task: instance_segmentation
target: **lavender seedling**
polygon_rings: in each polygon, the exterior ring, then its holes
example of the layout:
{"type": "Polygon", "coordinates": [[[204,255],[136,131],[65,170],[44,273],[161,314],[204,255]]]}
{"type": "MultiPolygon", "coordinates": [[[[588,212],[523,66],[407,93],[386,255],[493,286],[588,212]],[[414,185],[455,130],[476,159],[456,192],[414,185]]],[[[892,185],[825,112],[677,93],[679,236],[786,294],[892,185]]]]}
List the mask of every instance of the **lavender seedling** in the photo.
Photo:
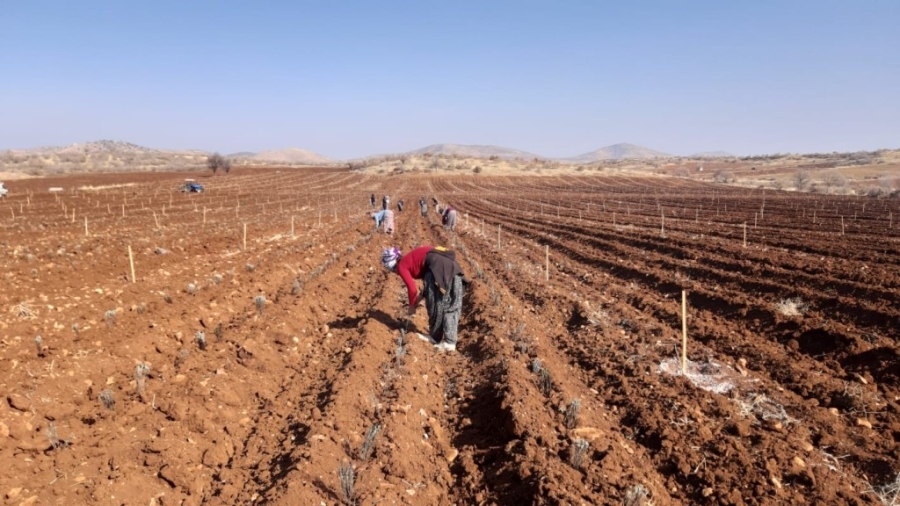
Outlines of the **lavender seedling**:
{"type": "Polygon", "coordinates": [[[108,410],[114,410],[116,402],[113,394],[110,389],[105,389],[100,393],[98,397],[104,407],[108,410]]]}
{"type": "Polygon", "coordinates": [[[262,316],[264,307],[266,303],[266,299],[264,296],[260,295],[255,297],[254,301],[259,315],[262,316]]]}
{"type": "Polygon", "coordinates": [[[195,339],[197,343],[199,348],[202,350],[206,350],[207,345],[206,340],[205,333],[201,331],[198,331],[195,336],[195,339]]]}
{"type": "Polygon", "coordinates": [[[361,461],[366,461],[371,453],[371,452],[374,447],[377,437],[381,430],[381,424],[375,423],[366,433],[359,455],[361,461]]]}
{"type": "Polygon", "coordinates": [[[540,359],[536,358],[532,360],[531,367],[531,371],[534,373],[539,374],[542,369],[542,363],[540,359]]]}
{"type": "Polygon", "coordinates": [[[35,344],[37,357],[42,358],[45,356],[44,349],[43,341],[42,337],[39,335],[35,337],[34,342],[35,344]]]}
{"type": "Polygon", "coordinates": [[[653,504],[651,503],[644,503],[649,494],[649,492],[646,487],[641,484],[639,484],[629,488],[626,492],[623,504],[625,506],[643,506],[646,504],[653,504]]]}
{"type": "Polygon", "coordinates": [[[218,285],[222,283],[223,282],[223,278],[220,274],[216,274],[213,276],[213,280],[214,284],[218,285]]]}
{"type": "Polygon", "coordinates": [[[62,440],[59,438],[57,430],[54,422],[50,422],[47,429],[46,429],[45,433],[48,438],[51,448],[55,450],[63,448],[70,446],[70,442],[67,440],[62,440]]]}
{"type": "Polygon", "coordinates": [[[80,338],[80,328],[77,323],[76,323],[72,325],[72,330],[74,335],[74,339],[77,340],[81,339],[80,338]]]}
{"type": "Polygon", "coordinates": [[[552,380],[550,373],[546,368],[542,368],[539,375],[539,386],[541,391],[545,396],[549,396],[552,390],[553,385],[552,380]]]}
{"type": "Polygon", "coordinates": [[[108,327],[113,327],[116,323],[116,310],[115,309],[111,310],[105,311],[104,318],[108,327]]]}
{"type": "Polygon", "coordinates": [[[213,332],[216,337],[217,341],[221,341],[222,338],[224,334],[224,331],[221,323],[218,323],[213,332]]]}
{"type": "Polygon", "coordinates": [[[589,443],[585,440],[580,438],[575,440],[570,448],[569,457],[569,462],[574,468],[579,469],[581,468],[584,462],[584,458],[589,448],[589,443]]]}
{"type": "Polygon", "coordinates": [[[291,294],[295,296],[299,295],[302,290],[302,283],[299,279],[295,279],[292,285],[291,294]]]}
{"type": "Polygon", "coordinates": [[[181,350],[180,350],[176,358],[174,365],[176,369],[180,367],[189,355],[190,353],[187,349],[183,349],[181,350]]]}
{"type": "Polygon", "coordinates": [[[344,501],[347,506],[355,506],[356,504],[354,489],[355,483],[355,473],[352,467],[349,463],[342,463],[338,469],[338,473],[341,491],[344,501]]]}
{"type": "Polygon", "coordinates": [[[150,371],[150,363],[143,362],[136,365],[134,373],[134,376],[136,384],[136,390],[139,396],[143,399],[145,396],[146,379],[150,371]]]}
{"type": "Polygon", "coordinates": [[[197,289],[195,284],[193,283],[189,283],[186,287],[186,293],[190,295],[194,295],[195,294],[197,289]]]}
{"type": "Polygon", "coordinates": [[[581,404],[579,399],[574,399],[570,404],[567,409],[565,413],[565,422],[566,428],[570,429],[574,429],[577,423],[577,419],[581,404]]]}

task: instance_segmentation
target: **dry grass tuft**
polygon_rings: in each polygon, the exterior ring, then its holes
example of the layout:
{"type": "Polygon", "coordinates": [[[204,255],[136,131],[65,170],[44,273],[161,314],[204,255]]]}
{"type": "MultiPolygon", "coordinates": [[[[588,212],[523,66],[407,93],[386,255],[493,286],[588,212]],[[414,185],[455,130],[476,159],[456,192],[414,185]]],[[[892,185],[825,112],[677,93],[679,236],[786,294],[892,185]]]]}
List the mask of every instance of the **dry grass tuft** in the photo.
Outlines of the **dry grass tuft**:
{"type": "Polygon", "coordinates": [[[798,296],[794,298],[784,299],[775,304],[775,310],[779,313],[785,316],[799,316],[805,313],[808,309],[808,304],[804,303],[798,296]]]}

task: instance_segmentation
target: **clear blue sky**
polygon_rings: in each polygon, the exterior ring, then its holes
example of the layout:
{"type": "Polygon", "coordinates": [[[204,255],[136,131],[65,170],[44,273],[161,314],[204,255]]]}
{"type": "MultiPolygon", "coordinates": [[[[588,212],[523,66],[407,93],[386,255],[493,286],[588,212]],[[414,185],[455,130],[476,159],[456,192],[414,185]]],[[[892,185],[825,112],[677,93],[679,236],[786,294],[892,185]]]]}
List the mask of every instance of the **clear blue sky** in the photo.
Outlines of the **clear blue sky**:
{"type": "Polygon", "coordinates": [[[497,144],[553,157],[572,156],[618,142],[630,142],[678,155],[719,149],[737,154],[867,150],[900,146],[900,0],[516,1],[464,0],[367,1],[7,0],[0,11],[0,149],[58,145],[102,139],[123,140],[159,149],[198,149],[227,152],[303,147],[337,159],[406,151],[432,143],[497,144]]]}

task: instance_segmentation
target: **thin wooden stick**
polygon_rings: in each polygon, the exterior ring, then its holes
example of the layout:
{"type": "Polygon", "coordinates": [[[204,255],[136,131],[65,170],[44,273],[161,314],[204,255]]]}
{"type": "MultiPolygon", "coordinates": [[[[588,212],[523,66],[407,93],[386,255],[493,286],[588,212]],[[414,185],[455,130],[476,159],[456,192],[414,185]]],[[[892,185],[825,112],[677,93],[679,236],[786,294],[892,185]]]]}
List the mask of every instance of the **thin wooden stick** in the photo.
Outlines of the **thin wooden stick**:
{"type": "Polygon", "coordinates": [[[135,269],[134,265],[133,254],[131,246],[129,244],[128,249],[129,260],[131,272],[131,277],[132,283],[136,283],[135,269]]]}
{"type": "Polygon", "coordinates": [[[295,237],[295,228],[294,226],[295,218],[292,214],[291,219],[291,236],[292,238],[295,237]]]}
{"type": "Polygon", "coordinates": [[[501,246],[501,230],[502,226],[498,224],[498,230],[497,243],[497,247],[498,251],[500,250],[501,246]]]}
{"type": "Polygon", "coordinates": [[[88,224],[88,220],[86,216],[84,218],[84,224],[85,236],[88,237],[89,235],[88,224]]]}
{"type": "Polygon", "coordinates": [[[686,376],[687,358],[687,325],[686,320],[687,316],[686,309],[686,290],[682,290],[682,374],[686,376]]]}
{"type": "Polygon", "coordinates": [[[545,280],[549,280],[549,245],[545,245],[545,280]]]}
{"type": "Polygon", "coordinates": [[[243,250],[245,250],[246,252],[247,246],[246,248],[247,229],[247,225],[245,222],[243,225],[243,250]]]}
{"type": "Polygon", "coordinates": [[[746,248],[747,246],[747,225],[745,221],[743,224],[743,247],[746,248]]]}
{"type": "Polygon", "coordinates": [[[154,220],[155,220],[156,228],[159,229],[160,227],[159,223],[158,218],[155,212],[153,212],[154,220]]]}

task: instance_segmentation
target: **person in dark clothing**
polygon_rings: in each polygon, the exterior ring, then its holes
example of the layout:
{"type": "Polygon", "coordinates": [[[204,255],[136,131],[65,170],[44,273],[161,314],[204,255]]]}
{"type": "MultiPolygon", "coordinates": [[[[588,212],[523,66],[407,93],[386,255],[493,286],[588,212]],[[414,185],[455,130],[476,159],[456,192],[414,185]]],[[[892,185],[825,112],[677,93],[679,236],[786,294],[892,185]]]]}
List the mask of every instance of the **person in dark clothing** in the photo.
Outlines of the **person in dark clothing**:
{"type": "Polygon", "coordinates": [[[387,195],[383,196],[382,203],[383,210],[387,210],[389,208],[390,200],[390,199],[387,195]]]}
{"type": "Polygon", "coordinates": [[[428,208],[427,201],[425,197],[423,196],[420,200],[419,202],[420,206],[421,214],[423,217],[427,216],[428,208]]]}
{"type": "Polygon", "coordinates": [[[417,335],[432,344],[440,351],[456,351],[458,327],[466,281],[453,251],[442,247],[421,246],[404,255],[396,248],[386,248],[382,254],[382,264],[388,271],[397,273],[407,286],[409,300],[408,315],[413,316],[419,303],[424,299],[429,321],[429,336],[417,335]],[[423,291],[419,291],[416,284],[417,279],[423,280],[423,291]]]}
{"type": "Polygon", "coordinates": [[[404,204],[402,199],[399,199],[397,203],[398,208],[398,212],[402,212],[404,204]]]}
{"type": "Polygon", "coordinates": [[[370,207],[375,207],[376,202],[376,198],[374,193],[373,192],[370,196],[370,207]]]}

